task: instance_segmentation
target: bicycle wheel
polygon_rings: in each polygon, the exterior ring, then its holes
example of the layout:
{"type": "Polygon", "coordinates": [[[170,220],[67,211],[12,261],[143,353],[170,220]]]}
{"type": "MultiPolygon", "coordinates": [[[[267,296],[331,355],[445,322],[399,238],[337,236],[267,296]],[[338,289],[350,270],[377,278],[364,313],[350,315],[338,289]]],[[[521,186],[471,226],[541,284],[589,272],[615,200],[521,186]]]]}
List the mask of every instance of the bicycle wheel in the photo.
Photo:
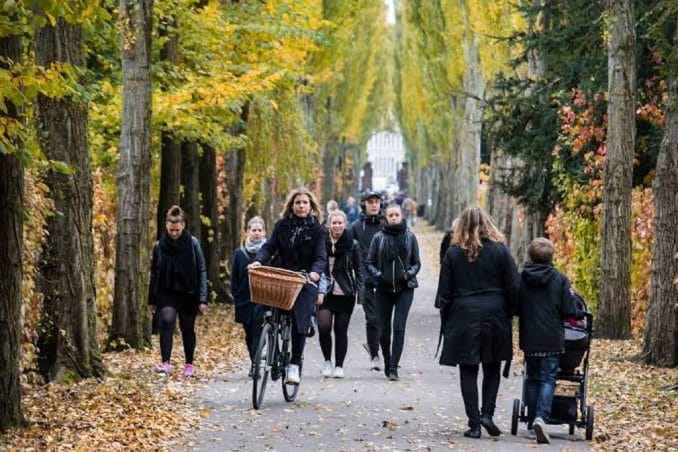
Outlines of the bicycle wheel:
{"type": "Polygon", "coordinates": [[[260,338],[255,356],[254,365],[252,393],[252,403],[254,409],[259,409],[263,401],[266,385],[271,368],[272,356],[272,352],[274,348],[274,339],[273,325],[267,322],[262,329],[260,338]]]}
{"type": "MultiPolygon", "coordinates": [[[[286,380],[287,366],[289,363],[291,356],[291,339],[283,339],[282,343],[281,352],[283,356],[284,367],[283,368],[283,373],[282,386],[284,398],[286,402],[290,402],[294,401],[298,393],[300,384],[286,384],[286,380]]],[[[299,369],[300,377],[302,370],[302,365],[299,369]]]]}

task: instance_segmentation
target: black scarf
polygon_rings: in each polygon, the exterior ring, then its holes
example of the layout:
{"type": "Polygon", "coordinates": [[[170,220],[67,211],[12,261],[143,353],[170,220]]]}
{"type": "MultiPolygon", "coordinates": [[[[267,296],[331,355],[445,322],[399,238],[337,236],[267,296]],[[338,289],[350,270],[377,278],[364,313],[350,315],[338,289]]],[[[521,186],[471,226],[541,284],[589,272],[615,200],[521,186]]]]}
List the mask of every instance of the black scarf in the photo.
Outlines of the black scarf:
{"type": "Polygon", "coordinates": [[[405,220],[403,220],[398,224],[393,225],[387,223],[383,225],[382,230],[384,234],[384,239],[381,245],[385,250],[385,255],[389,261],[396,260],[399,256],[404,263],[407,254],[406,243],[406,237],[407,225],[405,220]]]}
{"type": "Polygon", "coordinates": [[[368,215],[364,212],[359,213],[359,221],[363,221],[367,224],[378,224],[382,222],[383,217],[381,214],[373,215],[368,215]]]}
{"type": "Polygon", "coordinates": [[[160,256],[159,269],[160,283],[160,287],[174,291],[182,292],[193,295],[197,294],[198,280],[196,260],[195,252],[193,246],[192,237],[185,229],[179,238],[175,240],[171,239],[165,231],[159,240],[160,256]]]}
{"type": "Polygon", "coordinates": [[[312,235],[313,229],[317,222],[316,218],[310,215],[304,218],[299,217],[293,214],[289,214],[287,217],[291,230],[289,242],[289,248],[296,249],[303,243],[310,240],[312,235]]]}
{"type": "Polygon", "coordinates": [[[326,244],[327,252],[328,256],[332,256],[338,258],[343,257],[350,248],[352,244],[352,238],[346,229],[342,234],[333,244],[332,242],[331,233],[327,234],[327,239],[326,244]]]}

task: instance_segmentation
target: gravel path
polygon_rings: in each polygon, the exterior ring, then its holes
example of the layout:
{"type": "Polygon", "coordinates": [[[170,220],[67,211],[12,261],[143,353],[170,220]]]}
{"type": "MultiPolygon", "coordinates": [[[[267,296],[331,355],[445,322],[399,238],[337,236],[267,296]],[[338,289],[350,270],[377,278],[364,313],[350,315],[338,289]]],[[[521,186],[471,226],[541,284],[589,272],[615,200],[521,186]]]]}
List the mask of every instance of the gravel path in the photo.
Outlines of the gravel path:
{"type": "MultiPolygon", "coordinates": [[[[229,374],[209,383],[198,392],[196,401],[201,411],[204,426],[192,448],[207,451],[238,450],[428,450],[523,450],[528,447],[537,447],[535,440],[528,438],[524,424],[520,424],[518,436],[509,435],[512,400],[520,396],[521,379],[515,366],[510,379],[502,379],[494,422],[505,432],[499,439],[491,438],[484,432],[481,440],[466,439],[461,435],[467,427],[459,386],[457,368],[439,366],[433,357],[439,329],[439,316],[432,304],[437,282],[437,269],[425,264],[436,256],[439,234],[417,230],[424,264],[407,327],[405,349],[401,361],[400,382],[388,382],[382,372],[369,372],[367,356],[362,347],[365,335],[363,310],[356,306],[349,331],[349,350],[345,365],[346,379],[325,379],[319,375],[322,358],[317,336],[307,342],[301,388],[296,402],[285,403],[279,382],[269,382],[263,406],[259,411],[251,409],[251,381],[247,376],[246,362],[238,373],[229,374]]],[[[538,446],[542,450],[586,450],[589,444],[583,439],[583,430],[577,429],[574,436],[567,435],[567,426],[550,426],[552,441],[550,446],[538,446]]]]}

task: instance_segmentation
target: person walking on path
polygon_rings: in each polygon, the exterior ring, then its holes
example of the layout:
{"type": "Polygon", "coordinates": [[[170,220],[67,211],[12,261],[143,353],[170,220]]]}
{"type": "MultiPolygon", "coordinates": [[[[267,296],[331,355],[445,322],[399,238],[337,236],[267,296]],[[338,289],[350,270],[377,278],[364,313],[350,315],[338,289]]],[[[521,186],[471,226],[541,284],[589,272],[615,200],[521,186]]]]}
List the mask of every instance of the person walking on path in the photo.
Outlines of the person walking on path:
{"type": "Polygon", "coordinates": [[[538,443],[549,443],[550,439],[545,427],[549,419],[560,359],[564,351],[564,320],[571,317],[582,318],[584,314],[577,309],[568,278],[554,268],[552,262],[554,248],[551,240],[541,237],[533,240],[528,247],[528,254],[531,262],[526,264],[521,274],[519,294],[519,338],[520,348],[524,351],[526,368],[525,393],[528,412],[528,430],[533,429],[538,443]]]}
{"type": "Polygon", "coordinates": [[[347,217],[347,224],[351,225],[350,224],[354,222],[359,219],[360,210],[358,206],[354,197],[349,196],[343,209],[343,210],[347,217]]]}
{"type": "Polygon", "coordinates": [[[473,206],[464,210],[453,233],[452,246],[447,249],[440,271],[436,304],[440,310],[443,348],[440,359],[440,365],[454,366],[459,365],[461,390],[470,429],[463,434],[467,437],[481,438],[481,424],[491,436],[499,436],[501,432],[494,423],[493,418],[500,379],[500,361],[508,361],[503,375],[508,374],[508,363],[512,358],[512,339],[511,318],[516,309],[518,275],[515,263],[504,243],[504,237],[497,229],[490,216],[481,207],[473,206]],[[478,396],[477,377],[480,363],[483,368],[482,397],[482,408],[478,410],[478,396]]]}
{"type": "MultiPolygon", "coordinates": [[[[267,241],[259,250],[254,261],[250,266],[266,265],[276,256],[275,266],[295,271],[306,271],[312,283],[318,283],[327,263],[327,256],[325,248],[326,230],[322,225],[322,214],[314,195],[304,186],[291,191],[287,197],[281,219],[276,222],[272,233],[267,241]]],[[[305,284],[295,302],[292,318],[293,331],[292,338],[292,355],[287,373],[286,384],[300,384],[300,369],[307,336],[318,299],[318,287],[314,284],[305,284]]]]}
{"type": "Polygon", "coordinates": [[[328,257],[328,264],[325,270],[328,281],[327,293],[319,306],[318,319],[319,341],[325,362],[321,374],[325,377],[344,378],[343,365],[348,345],[348,337],[347,333],[357,294],[363,283],[361,274],[362,264],[359,246],[347,231],[347,220],[344,211],[334,211],[328,216],[329,232],[326,244],[326,249],[328,257]],[[333,368],[331,360],[332,342],[332,330],[333,326],[335,337],[335,363],[333,368]]]}
{"type": "Polygon", "coordinates": [[[414,290],[418,285],[416,276],[421,267],[417,240],[413,233],[407,228],[407,223],[402,217],[401,207],[396,204],[392,204],[387,207],[385,212],[387,223],[374,237],[370,246],[367,262],[367,268],[372,278],[376,283],[376,306],[381,328],[380,342],[384,360],[385,375],[392,381],[398,381],[398,367],[403,350],[407,318],[413,300],[414,290]],[[393,339],[391,343],[391,333],[393,329],[393,339]]]}
{"type": "MultiPolygon", "coordinates": [[[[262,305],[253,303],[251,301],[247,268],[254,260],[258,251],[266,241],[265,221],[260,217],[256,215],[247,222],[246,240],[244,246],[236,250],[232,258],[231,273],[231,292],[234,300],[235,310],[235,321],[241,324],[245,333],[245,339],[251,363],[253,365],[255,355],[263,322],[264,310],[262,305]]],[[[252,372],[252,366],[250,366],[250,376],[252,372]]]]}
{"type": "Polygon", "coordinates": [[[359,215],[359,219],[350,225],[349,230],[351,237],[358,242],[363,264],[362,274],[365,275],[364,288],[358,292],[358,303],[362,305],[365,317],[366,339],[365,347],[369,353],[371,370],[380,371],[379,347],[380,333],[380,327],[375,305],[375,283],[370,277],[365,267],[367,256],[373,236],[381,229],[384,222],[381,212],[383,205],[382,196],[376,191],[366,191],[361,198],[362,211],[359,215]]]}
{"type": "Polygon", "coordinates": [[[204,312],[208,303],[207,275],[204,256],[199,241],[185,229],[185,214],[179,206],[172,206],[166,216],[166,229],[154,246],[149,287],[149,304],[158,317],[161,355],[162,363],[157,370],[168,375],[171,371],[170,359],[172,351],[174,331],[178,315],[184,348],[185,362],[183,373],[185,377],[192,377],[195,371],[193,363],[196,344],[195,321],[198,312],[204,312]]]}

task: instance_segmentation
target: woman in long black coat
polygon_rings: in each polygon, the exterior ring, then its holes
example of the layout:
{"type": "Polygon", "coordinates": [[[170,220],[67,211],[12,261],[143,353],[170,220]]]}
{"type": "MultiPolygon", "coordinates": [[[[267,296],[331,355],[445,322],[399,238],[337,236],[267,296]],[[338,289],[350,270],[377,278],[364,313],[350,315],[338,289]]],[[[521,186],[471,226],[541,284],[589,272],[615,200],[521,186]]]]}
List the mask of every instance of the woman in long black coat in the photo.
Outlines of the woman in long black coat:
{"type": "MultiPolygon", "coordinates": [[[[258,252],[252,266],[267,264],[276,256],[275,266],[295,271],[306,271],[312,282],[317,283],[326,266],[327,256],[325,247],[326,229],[322,225],[322,215],[314,195],[307,188],[301,187],[291,191],[287,198],[281,220],[277,221],[270,237],[258,252]]],[[[318,295],[318,286],[307,283],[302,289],[293,308],[292,354],[289,367],[286,373],[286,384],[300,384],[300,368],[306,341],[307,333],[311,326],[311,318],[314,314],[318,295]]]]}
{"type": "Polygon", "coordinates": [[[515,310],[518,275],[513,259],[504,243],[504,237],[497,229],[489,215],[481,207],[474,206],[466,209],[461,215],[453,236],[452,246],[446,251],[441,268],[436,305],[441,311],[443,342],[440,365],[460,366],[461,389],[470,429],[463,434],[468,437],[479,438],[481,425],[493,436],[498,436],[501,432],[492,421],[500,379],[500,361],[510,361],[512,357],[512,339],[511,318],[515,310]],[[478,408],[477,378],[480,363],[483,367],[482,408],[478,408]]]}

